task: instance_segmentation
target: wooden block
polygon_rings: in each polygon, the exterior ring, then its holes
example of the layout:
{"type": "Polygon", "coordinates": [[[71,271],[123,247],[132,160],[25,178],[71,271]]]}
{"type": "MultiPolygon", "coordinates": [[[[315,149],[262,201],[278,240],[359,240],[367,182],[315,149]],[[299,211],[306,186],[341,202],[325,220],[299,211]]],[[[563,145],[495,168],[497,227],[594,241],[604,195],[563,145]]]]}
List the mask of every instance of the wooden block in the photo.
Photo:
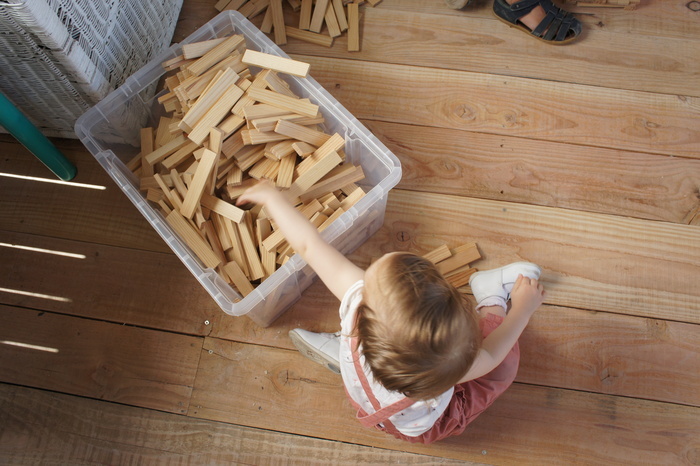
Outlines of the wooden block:
{"type": "Polygon", "coordinates": [[[211,220],[203,221],[202,228],[203,232],[204,231],[206,238],[212,249],[212,250],[219,259],[221,263],[226,263],[227,259],[224,253],[224,250],[218,235],[211,220]]]}
{"type": "Polygon", "coordinates": [[[292,144],[294,149],[300,157],[305,158],[313,154],[317,149],[316,147],[304,142],[296,142],[292,144]]]}
{"type": "Polygon", "coordinates": [[[310,43],[327,47],[332,47],[334,40],[334,38],[327,35],[313,32],[299,28],[295,28],[290,26],[286,26],[286,33],[287,37],[291,37],[297,39],[310,43]]]}
{"type": "Polygon", "coordinates": [[[236,11],[240,9],[246,2],[248,0],[230,0],[228,3],[221,11],[231,10],[236,11]]]}
{"type": "Polygon", "coordinates": [[[229,37],[189,65],[186,68],[188,72],[195,76],[200,75],[219,62],[227,56],[233,51],[242,46],[245,46],[245,39],[243,35],[237,34],[229,37]]]}
{"type": "Polygon", "coordinates": [[[300,196],[300,200],[303,202],[320,197],[337,190],[343,186],[351,182],[355,182],[364,179],[364,173],[361,166],[355,166],[351,164],[344,164],[335,168],[324,177],[312,186],[300,196]]]}
{"type": "Polygon", "coordinates": [[[273,26],[274,38],[274,42],[278,45],[285,45],[287,41],[284,20],[284,15],[282,7],[282,0],[270,0],[270,5],[268,9],[271,13],[273,26]]]}
{"type": "Polygon", "coordinates": [[[293,154],[295,155],[294,160],[296,160],[296,153],[292,147],[294,142],[290,140],[286,140],[275,144],[265,150],[265,155],[276,160],[280,160],[283,158],[293,154]]]}
{"type": "MultiPolygon", "coordinates": [[[[154,150],[154,131],[152,127],[149,127],[140,129],[141,154],[151,154],[154,150]]],[[[141,163],[142,170],[141,172],[141,176],[153,176],[154,172],[153,169],[153,165],[148,163],[141,163]]]]}
{"type": "Polygon", "coordinates": [[[451,250],[453,256],[436,264],[437,269],[444,275],[448,274],[458,268],[469,264],[481,258],[476,243],[467,243],[451,250]]]}
{"type": "Polygon", "coordinates": [[[272,230],[269,219],[263,218],[259,218],[256,222],[256,237],[261,261],[266,278],[273,274],[276,269],[276,251],[269,251],[262,246],[262,242],[271,234],[272,230]]]}
{"type": "Polygon", "coordinates": [[[459,288],[468,285],[470,277],[478,270],[474,268],[467,268],[466,270],[458,271],[448,274],[445,278],[450,284],[456,288],[459,288]]]}
{"type": "Polygon", "coordinates": [[[236,131],[242,127],[245,123],[245,119],[235,114],[231,115],[225,119],[219,124],[218,128],[222,130],[224,134],[223,139],[227,138],[236,131]]]}
{"type": "Polygon", "coordinates": [[[216,4],[214,6],[217,11],[223,11],[223,10],[228,4],[231,0],[218,0],[216,4]]]}
{"type": "Polygon", "coordinates": [[[359,18],[359,3],[351,3],[347,5],[348,11],[348,31],[347,35],[348,51],[360,51],[360,41],[359,18]]]}
{"type": "Polygon", "coordinates": [[[218,45],[223,42],[227,38],[223,37],[194,43],[184,44],[182,47],[182,54],[185,59],[193,59],[201,57],[218,45]]]}
{"type": "Polygon", "coordinates": [[[238,11],[245,16],[250,19],[256,16],[263,11],[269,6],[269,0],[249,0],[246,4],[241,7],[238,11]]]}
{"type": "Polygon", "coordinates": [[[250,282],[247,277],[244,273],[241,268],[235,261],[227,262],[223,267],[224,269],[239,292],[244,297],[251,293],[254,289],[253,285],[250,282]]]}
{"type": "Polygon", "coordinates": [[[313,157],[321,157],[325,156],[328,152],[338,152],[344,147],[345,143],[344,138],[337,133],[336,133],[331,137],[322,145],[314,152],[313,157]]]}
{"type": "Polygon", "coordinates": [[[274,132],[262,132],[255,129],[251,130],[245,129],[241,131],[241,135],[244,145],[252,145],[263,144],[271,142],[276,142],[288,139],[286,135],[274,132]]]}
{"type": "Polygon", "coordinates": [[[300,165],[311,162],[303,174],[299,175],[292,185],[287,195],[294,198],[302,194],[328,173],[336,166],[340,164],[341,160],[337,152],[330,152],[320,158],[316,158],[312,156],[304,160],[300,165]]]}
{"type": "Polygon", "coordinates": [[[259,257],[257,251],[248,223],[250,218],[250,213],[246,212],[246,218],[236,225],[239,232],[241,241],[250,272],[249,278],[253,280],[261,279],[264,275],[264,271],[259,257]]]}
{"type": "Polygon", "coordinates": [[[244,217],[245,211],[217,197],[204,193],[201,196],[201,205],[222,216],[236,223],[240,223],[244,217]]]}
{"type": "Polygon", "coordinates": [[[339,217],[346,212],[345,211],[345,210],[339,207],[339,208],[334,211],[334,213],[329,216],[327,220],[322,223],[318,228],[319,232],[323,231],[327,228],[339,217]]]}
{"type": "Polygon", "coordinates": [[[233,246],[231,239],[224,225],[225,218],[214,212],[210,214],[210,219],[212,222],[221,246],[224,251],[231,249],[233,246]]]}
{"type": "Polygon", "coordinates": [[[318,131],[295,123],[288,120],[279,120],[275,127],[275,133],[284,135],[291,139],[295,139],[319,147],[323,146],[331,137],[331,136],[321,131],[318,131]]]}
{"type": "Polygon", "coordinates": [[[247,49],[243,56],[242,62],[246,64],[272,70],[278,72],[300,77],[306,77],[309,71],[310,65],[299,61],[260,52],[251,49],[247,49]]]}
{"type": "Polygon", "coordinates": [[[452,253],[446,244],[444,244],[439,247],[423,255],[424,258],[434,263],[434,264],[451,257],[452,253]]]}
{"type": "Polygon", "coordinates": [[[264,80],[267,84],[270,89],[281,94],[296,98],[298,98],[296,94],[292,91],[288,83],[281,78],[277,72],[270,70],[270,72],[265,74],[264,80]]]}
{"type": "Polygon", "coordinates": [[[325,17],[326,10],[329,2],[329,0],[317,0],[314,8],[309,27],[312,32],[320,33],[325,17]]]}
{"type": "MultiPolygon", "coordinates": [[[[301,0],[301,4],[299,26],[299,30],[308,30],[310,27],[311,18],[313,9],[313,0],[301,0]]],[[[289,34],[289,30],[287,33],[289,34]]]]}
{"type": "Polygon", "coordinates": [[[331,37],[337,37],[341,35],[341,32],[339,24],[333,8],[332,2],[329,1],[326,8],[325,17],[325,21],[327,26],[328,32],[331,37]]]}
{"type": "Polygon", "coordinates": [[[236,159],[238,165],[242,171],[246,171],[264,157],[264,147],[253,146],[241,151],[233,157],[236,159]]]}
{"type": "Polygon", "coordinates": [[[149,165],[153,165],[161,161],[184,146],[187,142],[187,139],[182,135],[180,135],[145,156],[144,156],[143,160],[149,165]]]}
{"type": "Polygon", "coordinates": [[[229,89],[238,79],[238,74],[228,67],[222,74],[212,85],[208,91],[202,94],[195,104],[189,110],[184,116],[179,126],[184,131],[190,131],[199,121],[212,107],[229,89]]]}
{"type": "Polygon", "coordinates": [[[214,268],[220,264],[220,260],[212,250],[210,246],[190,224],[177,210],[173,210],[166,218],[166,220],[176,233],[195,254],[207,268],[214,268]]]}
{"type": "Polygon", "coordinates": [[[178,172],[174,168],[170,172],[170,177],[176,190],[180,195],[183,199],[186,195],[188,190],[181,178],[178,172]]]}
{"type": "Polygon", "coordinates": [[[268,8],[265,13],[262,24],[261,25],[259,29],[263,32],[267,34],[268,34],[272,33],[273,28],[273,24],[272,9],[268,8]]]}
{"type": "Polygon", "coordinates": [[[348,29],[348,25],[343,3],[343,0],[332,0],[332,3],[336,17],[341,31],[344,31],[348,29]]]}
{"type": "Polygon", "coordinates": [[[296,154],[292,154],[287,156],[280,159],[280,165],[278,174],[276,180],[276,186],[283,188],[290,188],[293,181],[294,169],[296,162],[296,154]]]}
{"type": "Polygon", "coordinates": [[[233,133],[232,135],[225,139],[222,145],[222,151],[223,155],[227,158],[231,158],[241,150],[245,145],[242,136],[242,128],[233,133]]]}
{"type": "Polygon", "coordinates": [[[229,87],[222,95],[199,120],[188,135],[189,139],[201,145],[210,132],[212,128],[219,124],[230,111],[234,105],[245,92],[234,84],[229,87]]]}
{"type": "Polygon", "coordinates": [[[347,211],[356,203],[365,196],[365,192],[360,188],[358,187],[344,199],[341,202],[341,208],[346,211],[347,211]]]}
{"type": "Polygon", "coordinates": [[[207,182],[210,180],[212,172],[216,164],[217,158],[216,154],[204,148],[202,156],[183,203],[181,214],[185,217],[191,219],[197,207],[204,192],[207,182]]]}
{"type": "Polygon", "coordinates": [[[300,0],[287,0],[288,3],[295,12],[300,10],[301,4],[300,0]]]}
{"type": "Polygon", "coordinates": [[[266,104],[256,104],[254,105],[249,105],[243,109],[243,114],[246,120],[250,121],[255,120],[274,117],[289,114],[291,113],[289,111],[272,105],[266,104]]]}
{"type": "Polygon", "coordinates": [[[182,147],[166,158],[160,163],[166,170],[170,170],[176,167],[185,161],[192,156],[193,152],[199,147],[196,143],[188,140],[182,147]]]}

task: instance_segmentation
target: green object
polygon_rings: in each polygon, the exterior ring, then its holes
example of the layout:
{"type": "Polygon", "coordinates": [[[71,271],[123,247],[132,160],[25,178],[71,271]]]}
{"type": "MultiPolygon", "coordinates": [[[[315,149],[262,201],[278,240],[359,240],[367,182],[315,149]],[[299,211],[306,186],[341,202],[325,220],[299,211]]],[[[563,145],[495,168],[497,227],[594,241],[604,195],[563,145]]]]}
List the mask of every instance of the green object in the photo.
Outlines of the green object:
{"type": "Polygon", "coordinates": [[[2,126],[41,161],[57,176],[64,181],[68,181],[74,178],[77,172],[76,167],[42,134],[27,118],[24,114],[20,111],[7,99],[3,93],[0,93],[0,125],[2,126]]]}

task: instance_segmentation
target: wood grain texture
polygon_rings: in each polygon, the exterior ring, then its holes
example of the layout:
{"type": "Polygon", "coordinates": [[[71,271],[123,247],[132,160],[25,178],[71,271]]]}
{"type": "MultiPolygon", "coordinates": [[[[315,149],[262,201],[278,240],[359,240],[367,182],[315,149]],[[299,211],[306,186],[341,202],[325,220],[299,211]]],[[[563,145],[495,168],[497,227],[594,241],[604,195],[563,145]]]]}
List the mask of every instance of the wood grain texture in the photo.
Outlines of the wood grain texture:
{"type": "Polygon", "coordinates": [[[521,260],[537,263],[543,268],[543,281],[549,292],[548,304],[700,324],[700,290],[693,284],[700,271],[700,231],[694,225],[680,225],[510,203],[415,192],[394,189],[391,193],[385,224],[363,251],[372,258],[393,250],[410,250],[427,251],[443,243],[458,244],[473,241],[478,243],[483,259],[474,265],[482,270],[521,260]]]}
{"type": "Polygon", "coordinates": [[[200,338],[107,323],[0,305],[3,324],[0,333],[0,378],[2,382],[55,390],[77,395],[176,413],[187,413],[202,343],[200,338]],[[21,347],[16,344],[34,345],[34,347],[21,347]]]}
{"type": "Polygon", "coordinates": [[[127,464],[287,464],[303,458],[305,464],[325,465],[329,463],[343,465],[391,463],[406,464],[431,464],[452,465],[468,463],[435,457],[378,449],[338,442],[309,438],[191,418],[177,415],[4,384],[0,384],[0,418],[4,420],[0,428],[0,462],[7,464],[127,464]]]}
{"type": "Polygon", "coordinates": [[[191,416],[256,427],[269,427],[300,435],[315,436],[416,453],[434,452],[437,447],[443,457],[499,464],[517,462],[526,450],[529,462],[542,464],[554,458],[566,462],[584,459],[589,462],[618,463],[644,461],[655,463],[691,462],[699,445],[695,434],[700,427],[700,409],[653,402],[516,384],[459,436],[450,438],[434,446],[409,444],[377,431],[363,428],[356,419],[343,390],[340,377],[300,356],[289,351],[206,338],[190,410],[191,416]]]}
{"type": "MultiPolygon", "coordinates": [[[[0,177],[0,229],[5,230],[30,233],[75,240],[165,252],[170,251],[168,247],[103,169],[78,141],[58,140],[57,147],[81,170],[73,181],[99,187],[105,189],[93,189],[34,181],[29,181],[0,177]]],[[[0,159],[0,173],[6,173],[44,178],[51,180],[56,179],[42,163],[21,146],[4,140],[0,145],[3,155],[0,159]]]]}
{"type": "Polygon", "coordinates": [[[102,320],[194,335],[206,335],[212,328],[204,323],[222,312],[208,294],[173,253],[158,253],[9,232],[0,230],[0,243],[84,256],[84,258],[76,258],[0,246],[0,288],[61,298],[62,300],[50,299],[0,290],[0,303],[102,320]]]}
{"type": "Polygon", "coordinates": [[[366,120],[366,125],[402,162],[402,177],[399,187],[404,189],[510,201],[688,224],[700,208],[700,201],[697,190],[700,185],[700,160],[679,158],[585,146],[420,126],[397,124],[366,120]]]}
{"type": "Polygon", "coordinates": [[[700,158],[700,130],[694,123],[700,114],[697,98],[612,89],[599,87],[422,67],[305,56],[294,57],[311,64],[314,78],[330,92],[358,118],[416,125],[425,125],[501,135],[694,158],[700,158]]]}
{"type": "Polygon", "coordinates": [[[545,44],[522,48],[522,32],[502,27],[502,23],[468,15],[448,16],[438,13],[432,7],[430,12],[407,12],[381,8],[365,8],[363,16],[363,44],[362,51],[349,57],[346,52],[348,36],[337,37],[337,46],[323,50],[300,41],[291,41],[285,49],[286,53],[357,59],[383,63],[388,62],[414,66],[480,72],[509,76],[515,76],[634,90],[700,97],[700,90],[694,84],[700,71],[700,62],[687,59],[700,47],[700,33],[694,40],[687,37],[658,39],[652,36],[635,35],[635,40],[631,42],[627,31],[617,33],[599,30],[589,34],[573,47],[563,47],[556,51],[556,66],[543,66],[542,55],[551,56],[552,50],[545,44]]]}

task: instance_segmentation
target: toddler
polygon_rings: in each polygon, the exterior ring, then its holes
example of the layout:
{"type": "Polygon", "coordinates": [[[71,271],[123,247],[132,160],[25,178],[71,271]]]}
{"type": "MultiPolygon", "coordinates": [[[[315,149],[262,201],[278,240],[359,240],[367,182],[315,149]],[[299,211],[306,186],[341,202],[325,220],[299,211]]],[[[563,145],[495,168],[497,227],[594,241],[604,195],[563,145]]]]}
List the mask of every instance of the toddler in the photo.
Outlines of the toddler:
{"type": "Polygon", "coordinates": [[[545,292],[538,280],[541,271],[535,264],[519,262],[496,269],[474,273],[469,283],[478,304],[473,311],[468,301],[449,284],[430,261],[410,253],[396,252],[384,255],[364,271],[322,239],[314,226],[306,220],[270,182],[263,181],[248,189],[238,200],[236,204],[254,203],[262,205],[289,242],[340,301],[341,330],[339,334],[313,333],[298,328],[290,332],[290,338],[303,355],[341,374],[349,399],[358,411],[357,417],[364,426],[378,428],[406,441],[429,443],[463,432],[467,425],[496,400],[514,380],[519,362],[518,339],[535,310],[543,303],[545,292]]]}

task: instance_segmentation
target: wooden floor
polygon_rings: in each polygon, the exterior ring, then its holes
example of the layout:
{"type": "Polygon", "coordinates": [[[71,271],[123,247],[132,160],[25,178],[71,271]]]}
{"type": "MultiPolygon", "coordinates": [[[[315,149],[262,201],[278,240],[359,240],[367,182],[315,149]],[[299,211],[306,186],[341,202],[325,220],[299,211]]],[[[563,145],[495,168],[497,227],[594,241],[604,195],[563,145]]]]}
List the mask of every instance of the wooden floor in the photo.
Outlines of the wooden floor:
{"type": "MultiPolygon", "coordinates": [[[[79,142],[57,139],[56,143],[79,168],[78,185],[61,185],[6,177],[10,174],[52,178],[46,169],[8,136],[0,138],[0,441],[0,464],[236,463],[407,464],[474,462],[492,464],[700,464],[700,13],[687,8],[687,0],[643,0],[638,10],[581,9],[586,35],[575,45],[554,48],[530,39],[494,19],[486,0],[460,11],[448,10],[440,0],[384,0],[378,7],[363,9],[363,52],[348,54],[342,37],[331,50],[290,40],[285,51],[311,64],[311,74],[400,158],[404,177],[389,196],[385,226],[350,257],[360,265],[385,252],[398,249],[423,253],[439,245],[476,241],[484,258],[475,266],[484,269],[523,259],[541,264],[549,298],[521,337],[522,363],[515,385],[460,436],[431,446],[407,444],[360,426],[345,396],[340,378],[298,355],[286,334],[293,327],[332,332],[338,327],[337,301],[316,282],[296,305],[268,329],[222,312],[79,142]]],[[[214,16],[213,0],[185,0],[175,39],[179,41],[214,16]]]]}

